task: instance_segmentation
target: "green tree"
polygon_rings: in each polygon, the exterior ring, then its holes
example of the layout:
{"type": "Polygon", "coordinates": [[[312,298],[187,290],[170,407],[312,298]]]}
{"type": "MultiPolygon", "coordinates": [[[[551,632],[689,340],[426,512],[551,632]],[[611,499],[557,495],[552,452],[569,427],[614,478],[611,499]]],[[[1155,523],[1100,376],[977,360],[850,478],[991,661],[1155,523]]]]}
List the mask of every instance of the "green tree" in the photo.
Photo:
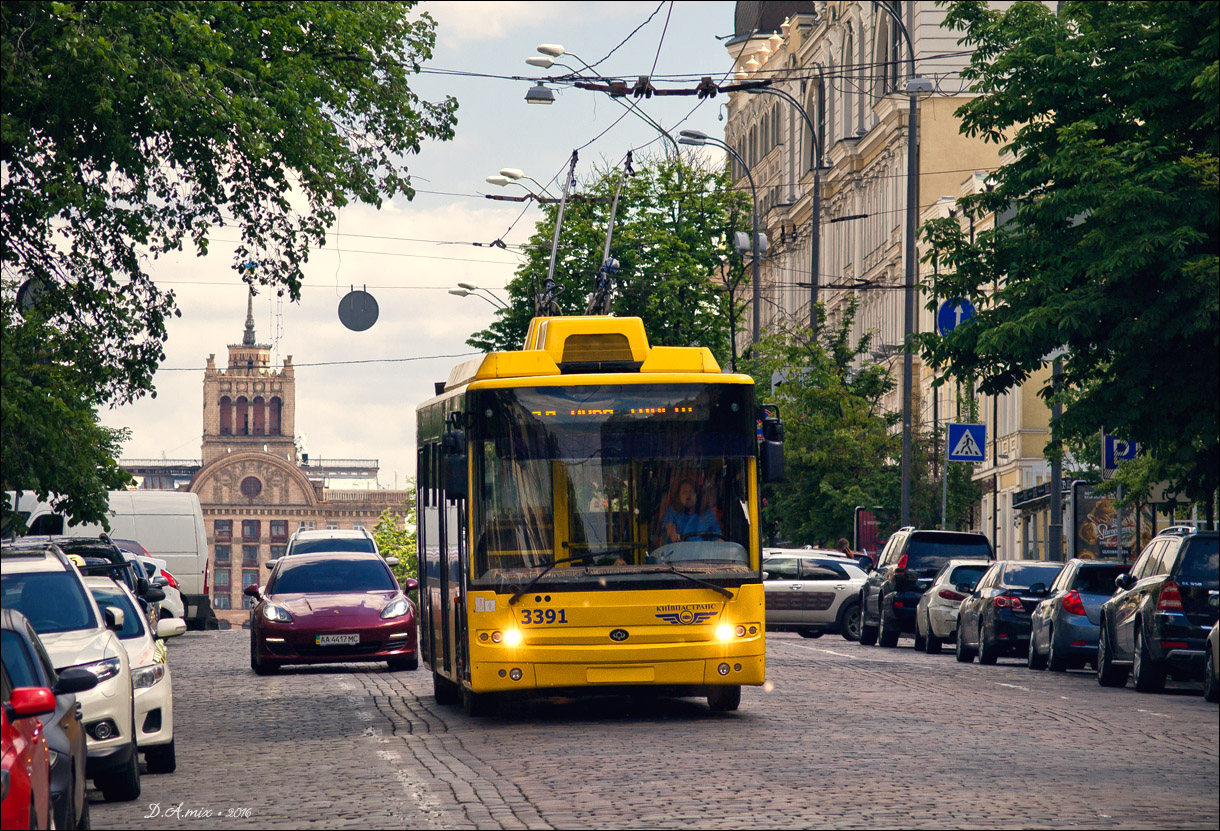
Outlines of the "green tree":
{"type": "MultiPolygon", "coordinates": [[[[964,209],[975,217],[993,213],[1004,221],[970,241],[954,220],[934,221],[924,229],[941,273],[932,284],[933,304],[946,297],[968,296],[980,311],[975,321],[942,338],[930,333],[921,337],[923,353],[932,366],[977,383],[983,393],[1000,393],[1027,380],[1055,349],[1064,348],[1059,440],[1079,444],[1104,430],[1139,443],[1148,462],[1140,467],[1140,488],[1167,478],[1189,499],[1211,501],[1220,480],[1220,292],[1217,151],[1220,140],[1220,3],[1065,2],[1057,15],[1040,3],[1016,3],[1003,12],[964,2],[950,4],[945,24],[964,30],[963,43],[975,51],[963,74],[978,95],[959,108],[963,133],[1001,144],[1012,160],[992,174],[993,189],[962,200],[964,209]]],[[[1049,403],[1054,397],[1049,387],[1039,391],[1049,403]]]]}
{"type": "MultiPolygon", "coordinates": [[[[732,234],[746,222],[745,196],[732,188],[726,171],[701,168],[688,157],[646,158],[623,186],[615,219],[611,253],[621,266],[613,276],[612,314],[641,317],[652,345],[707,346],[723,365],[732,362],[730,320],[740,319],[740,305],[731,290],[741,279],[740,257],[731,248],[732,234]]],[[[622,172],[613,170],[597,173],[566,206],[555,268],[555,281],[564,287],[557,300],[563,314],[584,314],[601,263],[610,211],[622,172]]],[[[535,310],[534,299],[546,281],[558,205],[547,205],[526,248],[526,259],[507,288],[509,305],[487,329],[473,334],[467,343],[485,351],[520,349],[535,310]]]]}
{"type": "Polygon", "coordinates": [[[405,515],[386,507],[380,516],[372,532],[380,552],[385,558],[396,557],[399,563],[390,567],[400,582],[407,578],[418,578],[417,548],[414,497],[407,502],[405,515]]]}
{"type": "Polygon", "coordinates": [[[4,378],[3,483],[6,488],[52,489],[71,496],[79,520],[99,520],[117,441],[76,441],[76,456],[59,455],[61,416],[84,428],[98,405],[125,403],[153,390],[152,375],[162,359],[166,317],[178,315],[173,294],[158,287],[147,270],[150,260],[190,245],[203,256],[214,228],[233,225],[241,237],[232,262],[246,281],[298,297],[308,251],[323,244],[338,208],[354,200],[379,206],[383,199],[414,196],[405,160],[427,140],[452,138],[457,101],[424,102],[409,89],[408,80],[432,54],[436,23],[407,3],[346,3],[164,2],[5,2],[0,8],[0,80],[3,86],[0,157],[5,179],[0,204],[4,378]],[[39,395],[9,392],[10,379],[37,366],[53,367],[32,382],[39,395]],[[38,302],[20,308],[12,301],[23,282],[38,302]],[[21,447],[42,447],[47,456],[33,469],[21,447]],[[71,475],[73,465],[105,471],[97,477],[71,475]],[[28,416],[11,408],[34,406],[28,416]]]}

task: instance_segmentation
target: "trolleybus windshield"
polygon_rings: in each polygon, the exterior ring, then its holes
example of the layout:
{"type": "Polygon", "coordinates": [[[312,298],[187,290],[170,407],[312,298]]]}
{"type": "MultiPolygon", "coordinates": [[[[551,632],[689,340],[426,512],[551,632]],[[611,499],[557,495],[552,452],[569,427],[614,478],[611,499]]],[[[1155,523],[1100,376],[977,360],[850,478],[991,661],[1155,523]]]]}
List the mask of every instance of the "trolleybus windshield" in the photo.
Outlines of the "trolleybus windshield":
{"type": "Polygon", "coordinates": [[[502,588],[536,582],[537,588],[637,588],[641,582],[690,587],[689,577],[728,583],[757,578],[757,563],[751,563],[748,463],[756,448],[752,386],[741,384],[626,384],[557,386],[470,391],[472,470],[471,504],[473,528],[472,577],[476,584],[502,588]]]}

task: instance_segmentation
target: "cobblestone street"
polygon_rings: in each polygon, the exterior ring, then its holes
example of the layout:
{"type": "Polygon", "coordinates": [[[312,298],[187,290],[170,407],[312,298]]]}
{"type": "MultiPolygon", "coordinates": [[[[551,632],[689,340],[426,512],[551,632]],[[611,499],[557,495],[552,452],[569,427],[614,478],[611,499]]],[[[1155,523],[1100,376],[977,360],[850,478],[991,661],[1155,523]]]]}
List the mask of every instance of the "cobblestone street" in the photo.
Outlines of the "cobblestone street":
{"type": "Polygon", "coordinates": [[[469,719],[456,708],[436,705],[427,671],[389,673],[382,664],[302,669],[263,679],[249,671],[246,631],[191,633],[172,644],[179,767],[175,775],[143,777],[143,795],[135,803],[107,804],[91,791],[94,824],[100,828],[597,828],[997,827],[1216,828],[1218,820],[1218,709],[1202,700],[1197,685],[1172,685],[1163,695],[1141,695],[1130,689],[1100,689],[1089,673],[1033,673],[1014,660],[988,668],[912,651],[864,647],[832,637],[812,641],[782,634],[769,637],[769,690],[747,689],[737,713],[714,715],[698,699],[539,701],[487,719],[469,719]]]}

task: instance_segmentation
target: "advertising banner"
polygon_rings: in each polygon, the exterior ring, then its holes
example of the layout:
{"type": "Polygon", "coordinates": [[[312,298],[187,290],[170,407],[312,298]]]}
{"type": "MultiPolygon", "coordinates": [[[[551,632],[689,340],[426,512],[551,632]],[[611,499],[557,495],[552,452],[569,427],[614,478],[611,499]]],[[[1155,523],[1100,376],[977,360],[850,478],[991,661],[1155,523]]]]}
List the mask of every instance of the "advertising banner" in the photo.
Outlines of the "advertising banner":
{"type": "Polygon", "coordinates": [[[1097,494],[1083,482],[1074,482],[1072,489],[1072,556],[1084,559],[1121,559],[1132,563],[1152,536],[1154,528],[1154,516],[1150,507],[1144,505],[1139,524],[1139,540],[1136,539],[1137,522],[1135,508],[1127,506],[1120,517],[1112,496],[1097,494]]]}

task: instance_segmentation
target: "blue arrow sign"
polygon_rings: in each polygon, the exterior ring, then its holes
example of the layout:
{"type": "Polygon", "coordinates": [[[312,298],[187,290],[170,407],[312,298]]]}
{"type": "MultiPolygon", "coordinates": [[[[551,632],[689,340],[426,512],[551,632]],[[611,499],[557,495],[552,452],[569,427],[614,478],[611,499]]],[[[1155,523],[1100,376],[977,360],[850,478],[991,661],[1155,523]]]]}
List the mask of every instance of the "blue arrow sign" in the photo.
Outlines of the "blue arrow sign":
{"type": "Polygon", "coordinates": [[[942,302],[937,313],[937,324],[938,330],[942,336],[946,335],[958,326],[972,318],[977,312],[968,299],[962,298],[949,298],[942,302]]]}
{"type": "Polygon", "coordinates": [[[982,462],[985,458],[986,429],[984,424],[964,424],[948,423],[947,428],[947,461],[982,462]]]}

